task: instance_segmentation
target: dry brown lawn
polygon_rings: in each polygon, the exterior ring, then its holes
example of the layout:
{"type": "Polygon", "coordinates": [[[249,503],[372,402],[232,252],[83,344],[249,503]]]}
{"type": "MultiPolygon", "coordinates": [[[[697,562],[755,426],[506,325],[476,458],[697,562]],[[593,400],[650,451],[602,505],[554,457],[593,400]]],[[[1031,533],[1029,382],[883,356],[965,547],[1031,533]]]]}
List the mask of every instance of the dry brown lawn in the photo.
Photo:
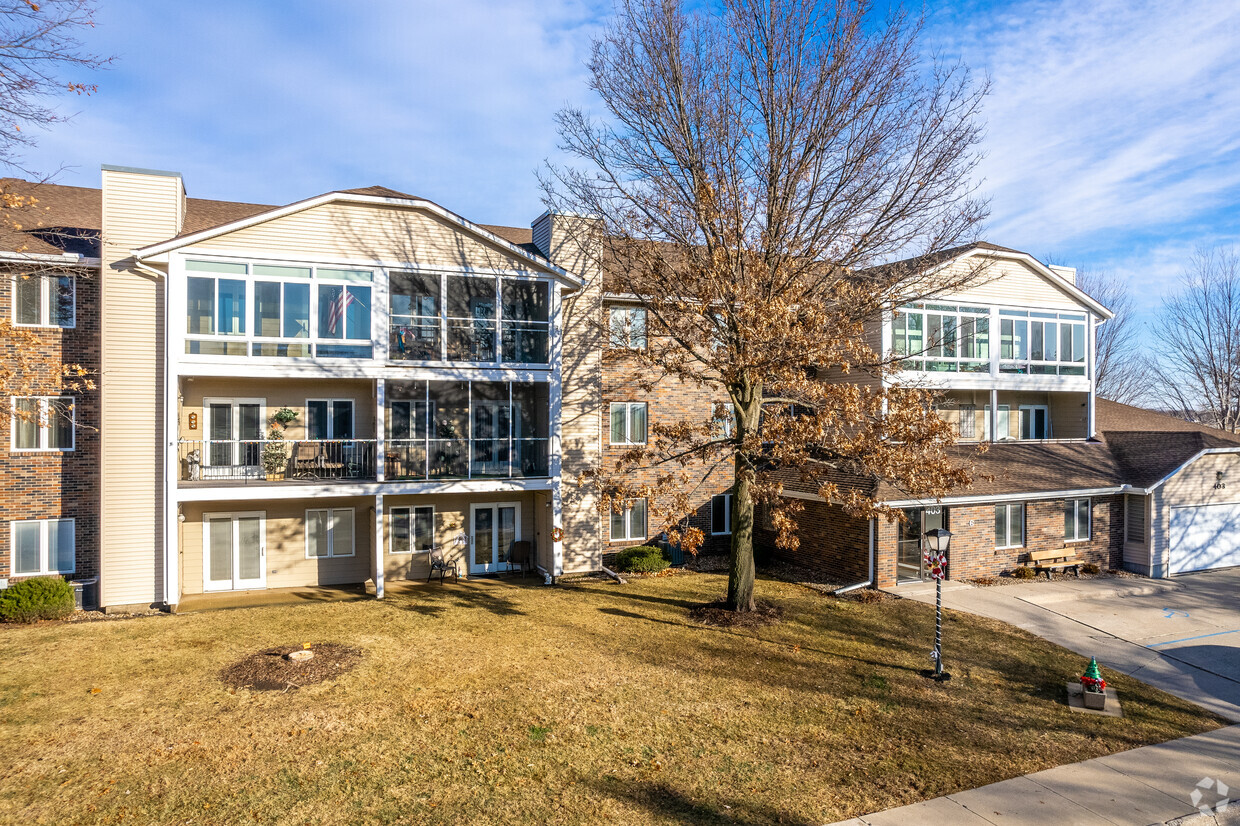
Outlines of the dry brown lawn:
{"type": "Polygon", "coordinates": [[[0,628],[0,823],[290,824],[411,823],[821,824],[1062,764],[1208,730],[1222,722],[1188,703],[1114,674],[1127,716],[1115,719],[1069,713],[1063,684],[1086,665],[1081,658],[1015,629],[966,615],[948,614],[944,657],[956,679],[940,686],[917,675],[929,662],[934,612],[906,600],[865,604],[826,597],[798,586],[763,580],[757,592],[785,609],[782,623],[765,628],[711,629],[688,621],[688,608],[721,595],[727,582],[717,574],[689,574],[614,585],[594,582],[547,587],[518,580],[424,586],[384,600],[258,608],[105,622],[0,628]],[[217,678],[223,667],[259,650],[302,641],[338,643],[362,649],[361,662],[337,680],[289,692],[230,692],[217,678]]]}

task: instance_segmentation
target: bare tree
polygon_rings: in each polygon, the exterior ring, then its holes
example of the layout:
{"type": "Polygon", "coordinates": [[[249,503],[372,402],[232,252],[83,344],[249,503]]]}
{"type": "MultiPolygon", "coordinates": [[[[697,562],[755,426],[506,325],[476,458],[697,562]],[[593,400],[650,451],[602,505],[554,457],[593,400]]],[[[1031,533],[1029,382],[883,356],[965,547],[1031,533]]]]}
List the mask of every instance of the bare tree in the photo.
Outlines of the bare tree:
{"type": "Polygon", "coordinates": [[[1156,352],[1154,374],[1165,398],[1173,403],[1182,416],[1231,432],[1240,432],[1240,256],[1233,250],[1202,249],[1194,254],[1182,279],[1180,291],[1164,301],[1154,325],[1156,352]]]}
{"type": "Polygon", "coordinates": [[[724,0],[718,9],[672,0],[619,0],[616,17],[591,53],[590,83],[610,117],[599,123],[571,106],[557,115],[563,147],[580,162],[579,168],[553,168],[544,181],[550,208],[596,216],[611,290],[631,296],[651,317],[647,347],[634,353],[634,381],[649,388],[668,377],[726,392],[735,410],[735,427],[724,434],[706,418],[652,426],[650,442],[627,453],[616,468],[603,468],[596,480],[605,508],[642,496],[673,537],[692,549],[702,540],[700,531],[675,527],[692,511],[692,477],[729,462],[734,470],[731,560],[727,605],[738,612],[754,608],[753,519],[755,502],[769,507],[782,547],[796,547],[794,502],[783,499],[775,470],[812,475],[822,495],[861,517],[884,510],[861,490],[822,477],[882,478],[919,495],[938,496],[969,478],[944,458],[952,434],[923,391],[888,387],[875,380],[897,368],[866,334],[883,314],[911,297],[949,290],[976,274],[930,266],[944,260],[939,252],[968,238],[987,211],[971,184],[980,132],[978,112],[985,90],[963,67],[921,61],[920,24],[900,14],[880,22],[863,0],[724,0]],[[877,266],[901,255],[916,255],[914,261],[877,266]]]}
{"type": "Polygon", "coordinates": [[[1149,384],[1148,377],[1149,367],[1141,349],[1140,329],[1136,320],[1133,297],[1127,282],[1106,270],[1083,269],[1078,269],[1076,283],[1079,288],[1114,313],[1114,317],[1097,328],[1096,349],[1096,385],[1099,396],[1126,404],[1136,404],[1146,400],[1149,384]]]}

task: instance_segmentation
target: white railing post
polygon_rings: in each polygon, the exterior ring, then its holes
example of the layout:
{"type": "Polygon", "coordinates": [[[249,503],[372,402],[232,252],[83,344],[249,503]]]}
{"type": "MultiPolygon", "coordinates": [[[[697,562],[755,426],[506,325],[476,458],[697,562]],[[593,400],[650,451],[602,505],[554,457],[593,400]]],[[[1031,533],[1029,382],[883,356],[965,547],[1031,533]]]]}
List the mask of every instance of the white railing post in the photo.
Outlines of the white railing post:
{"type": "Polygon", "coordinates": [[[375,458],[375,477],[378,482],[385,482],[385,477],[386,429],[385,425],[386,417],[386,381],[383,377],[376,380],[376,416],[375,425],[376,429],[375,458]]]}

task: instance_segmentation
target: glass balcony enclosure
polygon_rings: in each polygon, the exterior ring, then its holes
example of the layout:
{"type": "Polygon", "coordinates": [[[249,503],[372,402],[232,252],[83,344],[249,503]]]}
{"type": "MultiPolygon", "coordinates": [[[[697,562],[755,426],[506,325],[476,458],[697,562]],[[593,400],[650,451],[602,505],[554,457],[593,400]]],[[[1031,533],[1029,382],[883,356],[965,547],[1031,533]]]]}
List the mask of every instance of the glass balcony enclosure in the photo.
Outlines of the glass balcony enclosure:
{"type": "Polygon", "coordinates": [[[525,279],[467,275],[444,275],[396,272],[391,275],[389,299],[390,306],[389,357],[396,360],[486,363],[548,363],[550,336],[550,285],[546,282],[525,279]]]}
{"type": "Polygon", "coordinates": [[[385,474],[388,479],[417,479],[424,480],[532,477],[546,477],[549,472],[549,387],[544,383],[463,382],[394,382],[388,385],[386,458],[385,474]]]}
{"type": "MultiPolygon", "coordinates": [[[[385,274],[380,270],[187,259],[186,263],[185,352],[191,355],[244,356],[285,358],[372,359],[375,353],[374,297],[385,274]]],[[[391,360],[442,363],[547,365],[550,360],[550,282],[528,278],[396,271],[388,273],[388,356],[391,360]]]]}
{"type": "Polygon", "coordinates": [[[271,265],[254,263],[187,260],[186,265],[186,353],[196,355],[339,358],[371,358],[373,354],[371,326],[373,270],[271,265]]]}
{"type": "Polygon", "coordinates": [[[917,303],[900,308],[894,315],[892,330],[894,353],[902,358],[903,369],[930,372],[988,373],[996,360],[998,373],[1077,376],[1086,376],[1086,342],[1087,316],[1083,313],[1028,310],[997,310],[997,330],[995,330],[990,308],[927,303],[917,303]]]}

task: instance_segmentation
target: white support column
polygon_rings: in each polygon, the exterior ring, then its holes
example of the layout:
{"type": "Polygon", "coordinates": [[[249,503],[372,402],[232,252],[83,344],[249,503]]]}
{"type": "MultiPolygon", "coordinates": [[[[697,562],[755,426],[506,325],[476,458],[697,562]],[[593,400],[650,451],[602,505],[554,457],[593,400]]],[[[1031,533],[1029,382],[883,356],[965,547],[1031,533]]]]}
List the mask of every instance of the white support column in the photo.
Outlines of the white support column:
{"type": "MultiPolygon", "coordinates": [[[[555,284],[551,291],[550,319],[551,371],[549,385],[549,473],[551,480],[551,524],[553,529],[563,527],[562,476],[562,403],[563,389],[562,368],[563,364],[562,347],[562,305],[560,284],[555,284]]],[[[563,574],[563,541],[552,542],[552,575],[558,576],[563,574]]]]}
{"type": "Polygon", "coordinates": [[[373,577],[375,585],[376,598],[381,600],[384,596],[384,547],[385,547],[383,526],[384,518],[384,497],[381,493],[375,495],[374,516],[374,533],[373,552],[374,572],[373,577]]]}
{"type": "Polygon", "coordinates": [[[375,431],[376,435],[375,456],[375,463],[376,481],[385,482],[386,404],[386,379],[378,378],[375,384],[376,412],[375,431]]]}
{"type": "Polygon", "coordinates": [[[1090,312],[1087,323],[1089,331],[1087,345],[1087,373],[1089,380],[1089,386],[1087,400],[1087,438],[1094,439],[1096,426],[1095,415],[1095,403],[1097,390],[1096,371],[1096,343],[1097,325],[1095,316],[1090,312]]]}
{"type": "Polygon", "coordinates": [[[374,359],[381,363],[386,363],[389,357],[391,336],[389,295],[390,289],[390,279],[389,270],[378,270],[374,284],[372,306],[372,318],[376,329],[372,329],[372,339],[374,346],[374,359]]]}
{"type": "MultiPolygon", "coordinates": [[[[991,307],[989,313],[989,320],[988,343],[990,354],[990,374],[993,379],[997,379],[999,375],[1000,337],[1000,320],[998,308],[991,307]]],[[[995,409],[992,404],[992,412],[995,409]]]]}
{"type": "Polygon", "coordinates": [[[998,428],[997,424],[998,418],[998,393],[997,389],[991,388],[990,395],[989,440],[993,443],[998,441],[998,428]]]}

